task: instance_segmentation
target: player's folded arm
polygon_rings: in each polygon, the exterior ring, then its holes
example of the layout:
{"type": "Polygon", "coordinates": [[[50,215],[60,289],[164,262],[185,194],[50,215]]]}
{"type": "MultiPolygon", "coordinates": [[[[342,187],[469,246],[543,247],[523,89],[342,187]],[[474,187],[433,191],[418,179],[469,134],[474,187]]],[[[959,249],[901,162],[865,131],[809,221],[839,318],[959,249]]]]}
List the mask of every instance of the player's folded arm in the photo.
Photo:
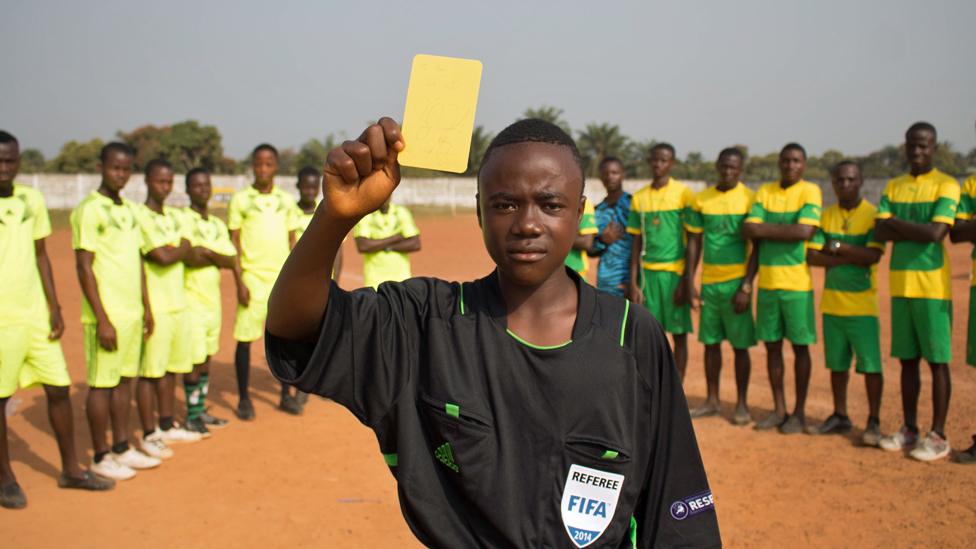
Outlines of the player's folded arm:
{"type": "Polygon", "coordinates": [[[266,331],[266,353],[271,371],[276,378],[301,390],[330,398],[346,407],[364,424],[372,427],[385,416],[417,368],[420,346],[430,310],[429,297],[433,290],[434,280],[417,278],[401,283],[384,283],[377,292],[368,287],[347,293],[332,282],[327,308],[315,341],[307,342],[286,340],[266,331]]]}

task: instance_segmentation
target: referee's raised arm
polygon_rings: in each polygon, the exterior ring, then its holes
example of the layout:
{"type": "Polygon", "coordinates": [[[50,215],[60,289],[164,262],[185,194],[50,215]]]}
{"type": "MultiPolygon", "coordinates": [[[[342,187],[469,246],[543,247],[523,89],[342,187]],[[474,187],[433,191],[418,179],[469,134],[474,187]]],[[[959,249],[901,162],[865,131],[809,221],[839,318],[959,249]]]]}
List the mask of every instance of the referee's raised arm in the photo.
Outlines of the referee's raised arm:
{"type": "Polygon", "coordinates": [[[386,201],[400,181],[400,168],[396,158],[404,146],[399,124],[390,118],[385,117],[364,130],[356,141],[347,141],[329,153],[323,172],[323,199],[307,229],[293,249],[281,270],[270,296],[266,330],[277,337],[293,340],[312,340],[316,336],[328,302],[330,285],[322,282],[330,279],[335,259],[344,237],[363,216],[375,210],[386,201]]]}

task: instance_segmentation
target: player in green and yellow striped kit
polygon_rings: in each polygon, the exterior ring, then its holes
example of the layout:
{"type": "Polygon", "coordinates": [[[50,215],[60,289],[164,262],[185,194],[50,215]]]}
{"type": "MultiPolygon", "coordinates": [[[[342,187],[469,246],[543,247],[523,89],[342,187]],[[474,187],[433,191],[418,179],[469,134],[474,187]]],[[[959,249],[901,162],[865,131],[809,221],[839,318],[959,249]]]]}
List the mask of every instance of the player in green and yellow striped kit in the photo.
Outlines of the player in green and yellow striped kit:
{"type": "Polygon", "coordinates": [[[672,334],[675,363],[682,380],[687,366],[687,336],[692,330],[688,289],[689,272],[685,261],[686,237],[684,228],[685,218],[693,197],[692,190],[669,175],[675,159],[674,147],[667,143],[659,143],[652,146],[649,152],[649,164],[653,178],[652,183],[633,194],[626,232],[635,236],[632,246],[629,297],[631,301],[645,305],[666,331],[672,334]]]}
{"type": "MultiPolygon", "coordinates": [[[[956,221],[950,233],[951,241],[956,242],[976,242],[976,176],[971,176],[964,183],[959,207],[957,212],[956,221]]],[[[974,247],[972,255],[973,265],[971,280],[967,338],[966,362],[971,366],[976,366],[976,299],[976,247],[974,247]]],[[[973,438],[974,443],[970,448],[957,454],[957,462],[976,465],[976,434],[973,438]]]]}
{"type": "Polygon", "coordinates": [[[221,287],[220,269],[234,270],[236,266],[236,251],[230,239],[227,227],[221,219],[209,213],[208,204],[212,191],[209,171],[201,168],[193,168],[185,176],[186,191],[191,205],[182,212],[184,236],[191,246],[184,259],[184,283],[187,305],[191,318],[190,352],[193,369],[190,373],[185,374],[183,380],[187,409],[186,429],[207,436],[210,428],[226,426],[227,420],[213,416],[206,409],[206,399],[209,389],[210,358],[218,352],[222,322],[221,287]]]}
{"type": "MultiPolygon", "coordinates": [[[[234,194],[228,209],[228,226],[237,254],[239,268],[235,269],[238,294],[238,305],[233,335],[237,343],[235,354],[235,368],[240,398],[236,412],[240,420],[254,419],[254,409],[249,394],[250,344],[263,336],[268,297],[280,270],[294,243],[294,223],[298,213],[294,200],[290,195],[274,185],[274,177],[278,167],[278,152],[271,144],[259,144],[251,154],[251,163],[255,180],[252,185],[234,194]]],[[[279,409],[297,415],[302,410],[286,385],[281,385],[279,409]]]]}
{"type": "MultiPolygon", "coordinates": [[[[692,274],[703,254],[699,339],[705,346],[705,369],[707,385],[706,403],[690,412],[693,418],[715,415],[720,412],[719,385],[722,362],[721,341],[728,340],[734,350],[737,401],[732,423],[744,426],[752,421],[746,404],[751,365],[748,349],[756,344],[752,307],[752,283],[758,268],[758,253],[741,234],[742,225],[752,206],[754,193],[739,180],[744,162],[744,154],[736,148],[727,148],[720,152],[716,165],[719,177],[718,183],[697,194],[692,201],[685,224],[688,234],[687,261],[692,274]]],[[[688,295],[695,295],[693,279],[689,281],[688,295]]]]}
{"type": "Polygon", "coordinates": [[[774,400],[774,411],[754,426],[758,431],[778,427],[782,434],[802,433],[805,427],[805,406],[811,371],[811,360],[808,346],[816,341],[816,330],[812,281],[806,257],[808,248],[819,249],[818,245],[810,241],[819,227],[822,203],[821,190],[816,184],[803,180],[807,154],[800,144],[788,143],[781,151],[779,157],[780,181],[763,184],[756,195],[752,210],[743,227],[743,235],[759,243],[759,283],[756,318],[758,339],[764,341],[767,351],[767,367],[774,400]],[[784,368],[782,345],[784,337],[793,343],[796,403],[792,416],[787,414],[783,384],[784,368]]]}
{"type": "Polygon", "coordinates": [[[901,383],[904,425],[898,432],[883,438],[880,445],[884,450],[897,451],[914,447],[911,456],[924,462],[946,457],[950,450],[945,434],[951,387],[950,377],[952,308],[950,263],[943,241],[954,223],[960,197],[960,187],[956,180],[933,167],[932,159],[937,146],[937,132],[931,124],[920,122],[911,126],[906,133],[905,151],[911,172],[888,182],[879,205],[875,234],[878,241],[892,241],[890,272],[892,355],[901,361],[901,383]],[[933,383],[933,418],[931,431],[919,442],[917,420],[917,405],[920,389],[919,363],[922,357],[929,361],[933,383]]]}
{"type": "Polygon", "coordinates": [[[579,231],[571,249],[565,261],[566,265],[575,271],[580,275],[581,279],[585,280],[589,265],[588,256],[586,251],[592,247],[595,236],[598,232],[595,213],[595,209],[591,202],[587,199],[584,206],[584,212],[579,225],[579,231]]]}
{"type": "Polygon", "coordinates": [[[807,429],[812,434],[845,433],[851,431],[852,423],[847,414],[847,390],[852,359],[856,356],[856,371],[864,376],[869,405],[869,417],[861,441],[868,446],[876,446],[881,442],[880,409],[883,385],[876,279],[876,265],[883,255],[884,245],[874,239],[876,208],[859,194],[863,181],[860,168],[854,161],[843,161],[832,169],[832,185],[839,202],[824,211],[820,230],[814,239],[823,249],[808,251],[809,264],[827,268],[821,304],[825,361],[830,373],[835,412],[821,425],[807,429]]]}

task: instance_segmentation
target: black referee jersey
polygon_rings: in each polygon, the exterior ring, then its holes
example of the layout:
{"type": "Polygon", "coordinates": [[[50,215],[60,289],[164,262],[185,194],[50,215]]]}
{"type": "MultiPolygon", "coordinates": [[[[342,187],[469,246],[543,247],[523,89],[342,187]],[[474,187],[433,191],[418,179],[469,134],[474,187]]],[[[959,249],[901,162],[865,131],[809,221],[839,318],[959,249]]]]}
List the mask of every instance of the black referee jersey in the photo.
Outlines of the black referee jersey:
{"type": "Polygon", "coordinates": [[[413,532],[426,546],[447,548],[704,547],[721,545],[712,498],[672,355],[660,326],[644,308],[592,288],[571,271],[579,290],[579,307],[570,343],[542,348],[521,340],[506,328],[506,313],[495,274],[463,285],[426,277],[347,292],[333,284],[317,343],[292,342],[266,334],[267,357],[274,375],[283,382],[339,402],[376,433],[382,454],[397,480],[402,513],[413,532]]]}

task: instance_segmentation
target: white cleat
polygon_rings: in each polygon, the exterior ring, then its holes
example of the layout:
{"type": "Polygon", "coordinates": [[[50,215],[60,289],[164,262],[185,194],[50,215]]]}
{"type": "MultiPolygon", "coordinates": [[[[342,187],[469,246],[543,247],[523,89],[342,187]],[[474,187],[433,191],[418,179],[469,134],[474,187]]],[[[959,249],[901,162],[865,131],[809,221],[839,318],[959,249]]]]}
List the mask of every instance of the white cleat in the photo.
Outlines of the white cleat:
{"type": "Polygon", "coordinates": [[[156,432],[161,433],[162,440],[166,443],[178,443],[195,442],[201,440],[201,434],[187,430],[178,424],[175,424],[171,429],[165,430],[157,430],[156,432]]]}
{"type": "Polygon", "coordinates": [[[118,462],[113,454],[108,454],[98,463],[93,463],[90,469],[93,473],[97,474],[103,477],[121,481],[131,479],[136,475],[136,471],[129,467],[118,462]]]}
{"type": "Polygon", "coordinates": [[[149,469],[157,467],[161,464],[161,460],[157,458],[149,456],[130,447],[129,449],[122,453],[113,455],[114,459],[119,463],[133,469],[149,469]]]}
{"type": "Polygon", "coordinates": [[[141,444],[143,453],[151,457],[163,460],[171,458],[174,454],[173,450],[167,446],[163,439],[161,432],[157,429],[151,434],[143,439],[141,444]]]}

